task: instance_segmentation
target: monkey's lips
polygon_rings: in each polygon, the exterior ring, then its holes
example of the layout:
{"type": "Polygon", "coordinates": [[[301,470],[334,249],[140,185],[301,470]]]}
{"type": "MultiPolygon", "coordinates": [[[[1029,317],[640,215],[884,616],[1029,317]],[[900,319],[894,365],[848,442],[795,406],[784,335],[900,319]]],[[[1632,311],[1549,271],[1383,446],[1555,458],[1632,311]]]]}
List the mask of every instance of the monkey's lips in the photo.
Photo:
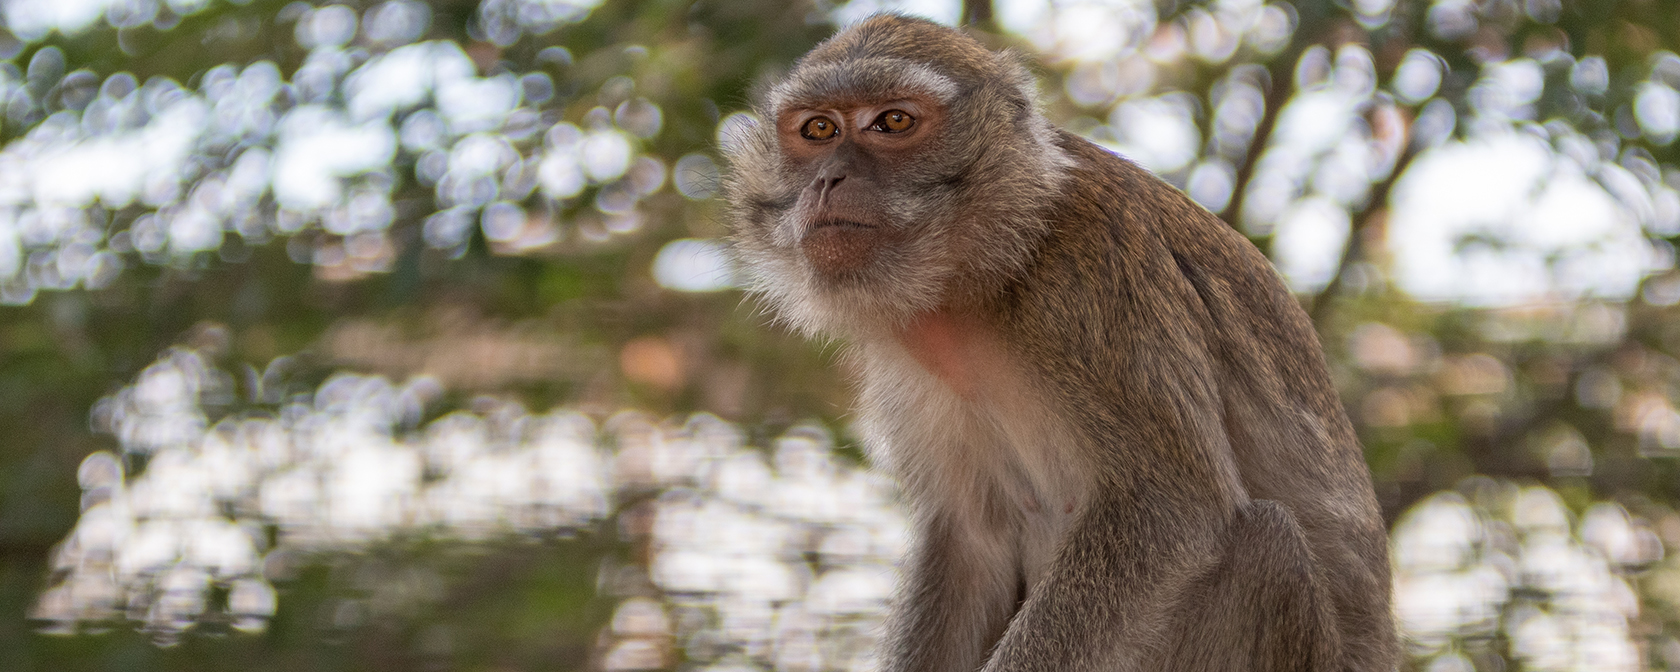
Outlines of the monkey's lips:
{"type": "Polygon", "coordinates": [[[827,275],[837,275],[861,269],[872,261],[885,236],[882,227],[849,220],[831,219],[818,221],[806,233],[801,241],[801,247],[807,259],[818,272],[827,275]]]}

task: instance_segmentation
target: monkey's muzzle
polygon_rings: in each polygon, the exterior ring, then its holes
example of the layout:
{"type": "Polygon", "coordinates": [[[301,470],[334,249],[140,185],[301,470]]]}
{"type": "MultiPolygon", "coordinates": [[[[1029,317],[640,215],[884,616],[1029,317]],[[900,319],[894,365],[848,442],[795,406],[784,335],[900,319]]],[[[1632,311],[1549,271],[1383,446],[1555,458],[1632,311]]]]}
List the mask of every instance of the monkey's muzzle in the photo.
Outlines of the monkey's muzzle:
{"type": "Polygon", "coordinates": [[[863,268],[873,260],[886,234],[881,227],[848,220],[824,220],[816,223],[801,239],[801,248],[807,259],[818,272],[825,275],[839,275],[863,268]]]}

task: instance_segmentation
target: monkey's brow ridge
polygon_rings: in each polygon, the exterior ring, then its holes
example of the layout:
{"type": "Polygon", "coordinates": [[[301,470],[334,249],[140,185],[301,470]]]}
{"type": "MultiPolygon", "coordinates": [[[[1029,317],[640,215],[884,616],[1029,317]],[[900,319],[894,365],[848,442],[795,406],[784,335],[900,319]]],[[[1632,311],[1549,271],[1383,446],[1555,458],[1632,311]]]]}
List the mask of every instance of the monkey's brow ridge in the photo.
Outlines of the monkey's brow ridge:
{"type": "Polygon", "coordinates": [[[768,108],[772,114],[794,107],[801,107],[836,101],[878,98],[919,94],[931,96],[943,104],[949,104],[958,96],[961,87],[953,79],[925,65],[901,59],[876,57],[855,59],[838,62],[801,65],[789,80],[773,89],[768,97],[768,108]]]}

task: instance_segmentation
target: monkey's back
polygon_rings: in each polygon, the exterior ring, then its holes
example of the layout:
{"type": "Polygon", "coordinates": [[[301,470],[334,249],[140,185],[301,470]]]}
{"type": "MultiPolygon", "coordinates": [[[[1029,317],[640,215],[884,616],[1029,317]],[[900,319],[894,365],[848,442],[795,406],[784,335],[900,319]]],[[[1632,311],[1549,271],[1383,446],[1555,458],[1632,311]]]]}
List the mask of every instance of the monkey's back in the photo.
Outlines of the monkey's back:
{"type": "Polygon", "coordinates": [[[1319,577],[1331,596],[1349,669],[1392,669],[1397,654],[1389,602],[1390,585],[1386,536],[1357,437],[1334,391],[1313,325],[1265,257],[1242,235],[1146,170],[1065,131],[1059,143],[1075,162],[1068,188],[1047,218],[1052,230],[1023,277],[1001,296],[1019,350],[1038,365],[1051,390],[1104,390],[1097,398],[1062,398],[1089,436],[1138,437],[1158,426],[1178,427],[1198,445],[1179,446],[1177,455],[1141,455],[1119,444],[1100,468],[1119,480],[1146,479],[1157,464],[1180,460],[1204,463],[1209,480],[1233,500],[1264,499],[1281,503],[1301,526],[1318,565],[1335,574],[1319,577]],[[1108,299],[1097,311],[1064,298],[1094,294],[1108,299]]]}

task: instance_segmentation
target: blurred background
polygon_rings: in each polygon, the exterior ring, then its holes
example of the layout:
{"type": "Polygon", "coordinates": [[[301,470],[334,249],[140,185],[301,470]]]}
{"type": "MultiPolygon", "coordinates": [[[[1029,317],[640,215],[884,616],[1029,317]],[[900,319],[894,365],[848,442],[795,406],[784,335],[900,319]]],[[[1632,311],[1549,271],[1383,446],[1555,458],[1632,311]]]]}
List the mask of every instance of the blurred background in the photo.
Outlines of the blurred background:
{"type": "Polygon", "coordinates": [[[1680,208],[1680,3],[1669,0],[851,0],[372,0],[315,4],[277,0],[0,0],[0,670],[864,670],[907,532],[893,486],[863,465],[835,352],[777,329],[736,288],[720,243],[718,143],[745,122],[748,93],[844,23],[887,8],[965,24],[1034,58],[1051,118],[1159,173],[1265,249],[1312,315],[1365,448],[1392,536],[1397,609],[1410,671],[1680,669],[1680,528],[1680,274],[1674,267],[1680,208]]]}

